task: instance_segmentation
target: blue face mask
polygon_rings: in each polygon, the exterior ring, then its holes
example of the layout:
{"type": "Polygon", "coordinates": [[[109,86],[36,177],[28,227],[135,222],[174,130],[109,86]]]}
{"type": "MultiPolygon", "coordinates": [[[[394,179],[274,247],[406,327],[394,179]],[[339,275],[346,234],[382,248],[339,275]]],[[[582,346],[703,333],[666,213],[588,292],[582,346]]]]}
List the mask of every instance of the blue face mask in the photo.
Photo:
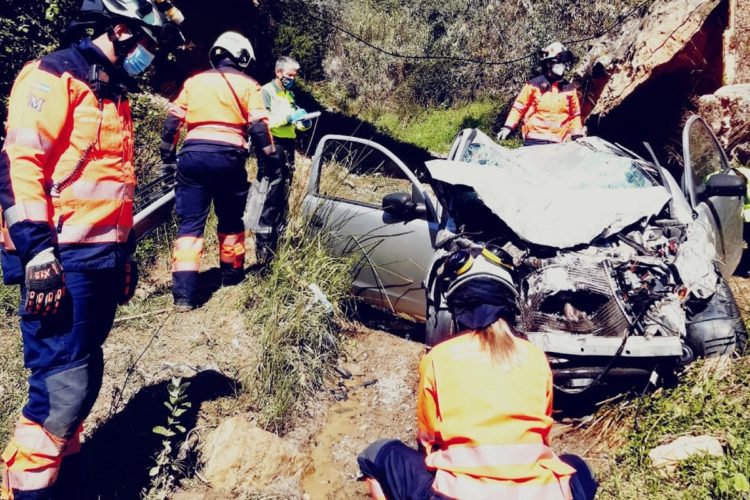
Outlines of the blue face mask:
{"type": "Polygon", "coordinates": [[[156,57],[142,45],[138,44],[134,50],[126,56],[122,64],[125,71],[131,76],[136,76],[144,72],[151,64],[156,57]]]}
{"type": "Polygon", "coordinates": [[[286,77],[281,77],[281,82],[284,88],[288,90],[290,90],[294,87],[295,83],[295,79],[290,78],[286,77]]]}

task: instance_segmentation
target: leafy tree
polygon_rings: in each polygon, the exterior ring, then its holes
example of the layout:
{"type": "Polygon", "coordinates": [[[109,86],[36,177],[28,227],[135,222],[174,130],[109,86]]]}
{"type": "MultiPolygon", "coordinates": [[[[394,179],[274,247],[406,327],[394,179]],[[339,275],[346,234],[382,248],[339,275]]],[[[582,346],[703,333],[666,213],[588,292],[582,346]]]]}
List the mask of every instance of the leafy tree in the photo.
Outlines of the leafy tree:
{"type": "Polygon", "coordinates": [[[4,124],[0,135],[4,135],[4,127],[7,111],[7,100],[15,78],[25,63],[57,48],[61,36],[81,3],[77,0],[4,0],[0,5],[0,121],[4,124]]]}

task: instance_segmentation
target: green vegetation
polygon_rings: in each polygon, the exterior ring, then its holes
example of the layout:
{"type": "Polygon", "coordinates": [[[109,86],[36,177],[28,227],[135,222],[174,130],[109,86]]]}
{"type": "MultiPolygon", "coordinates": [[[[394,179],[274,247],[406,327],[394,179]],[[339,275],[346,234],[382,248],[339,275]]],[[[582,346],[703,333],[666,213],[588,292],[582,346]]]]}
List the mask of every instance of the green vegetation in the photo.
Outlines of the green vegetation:
{"type": "Polygon", "coordinates": [[[406,113],[394,111],[386,111],[379,114],[372,112],[363,116],[383,131],[402,141],[414,144],[437,154],[446,154],[457,132],[464,128],[479,128],[489,133],[498,115],[498,107],[495,103],[488,101],[479,101],[447,109],[439,108],[422,110],[411,113],[406,113]]]}
{"type": "Polygon", "coordinates": [[[0,327],[0,382],[0,449],[4,448],[13,431],[20,410],[25,401],[26,395],[26,372],[24,368],[20,335],[17,330],[15,321],[9,321],[7,317],[5,321],[11,325],[0,327]]]}
{"type": "MultiPolygon", "coordinates": [[[[639,2],[634,0],[579,2],[572,0],[550,0],[542,2],[512,1],[482,1],[469,3],[461,0],[369,0],[365,1],[323,0],[320,15],[330,11],[329,20],[383,50],[404,55],[443,57],[443,59],[399,58],[374,49],[339,30],[333,30],[323,58],[326,81],[337,89],[341,98],[332,104],[344,110],[358,110],[386,106],[393,110],[414,106],[453,106],[457,103],[487,99],[504,103],[519,90],[522,83],[537,72],[537,51],[552,41],[587,38],[612,25],[639,2]],[[512,61],[506,64],[485,64],[485,62],[512,61]],[[460,59],[478,60],[479,64],[460,59]]],[[[582,56],[592,41],[588,40],[570,47],[582,56]]]]}
{"type": "Polygon", "coordinates": [[[136,173],[139,184],[143,184],[155,177],[158,172],[158,167],[161,163],[159,148],[162,130],[167,114],[167,101],[159,96],[146,92],[129,95],[134,125],[134,156],[136,167],[136,173]]]}
{"type": "Polygon", "coordinates": [[[280,432],[288,431],[293,419],[321,386],[336,364],[340,351],[340,331],[341,305],[350,293],[352,264],[351,260],[331,257],[327,248],[325,236],[306,234],[306,225],[303,217],[297,215],[293,220],[265,277],[251,279],[246,287],[247,329],[259,336],[260,348],[255,372],[245,385],[250,387],[260,413],[260,423],[269,430],[280,432]],[[321,299],[320,292],[326,297],[321,299]]]}
{"type": "Polygon", "coordinates": [[[0,268],[0,317],[5,317],[14,315],[17,311],[20,298],[19,296],[20,292],[19,286],[15,285],[5,285],[2,281],[2,271],[0,268]]]}
{"type": "Polygon", "coordinates": [[[7,108],[7,101],[13,81],[25,63],[57,48],[61,36],[73,13],[81,5],[79,0],[5,0],[0,7],[0,38],[3,42],[0,48],[0,95],[0,123],[5,123],[7,108]]]}
{"type": "Polygon", "coordinates": [[[181,436],[186,433],[186,428],[181,422],[181,416],[190,409],[192,405],[187,399],[186,391],[190,383],[182,383],[181,377],[173,377],[167,387],[168,400],[163,402],[169,413],[165,425],[153,427],[152,433],[162,436],[162,447],[154,460],[154,466],[149,469],[150,485],[148,491],[144,491],[142,497],[148,500],[166,500],[174,488],[176,476],[184,473],[184,467],[176,457],[173,446],[177,436],[181,436]]]}
{"type": "Polygon", "coordinates": [[[14,285],[10,286],[2,284],[2,272],[0,269],[0,318],[3,322],[0,328],[0,448],[4,446],[12,433],[19,411],[25,400],[26,392],[26,372],[24,368],[20,335],[17,330],[17,320],[15,316],[18,309],[19,299],[19,287],[14,285]]]}
{"type": "Polygon", "coordinates": [[[750,430],[747,424],[747,409],[750,405],[750,394],[747,390],[747,381],[750,376],[750,358],[744,357],[733,361],[712,359],[707,362],[699,361],[693,365],[675,389],[664,391],[660,390],[644,399],[637,430],[632,431],[627,438],[627,444],[616,453],[616,461],[602,478],[600,498],[649,498],[654,499],[733,498],[748,498],[750,494],[750,430]],[[682,462],[672,476],[656,473],[647,454],[656,446],[670,442],[680,436],[707,434],[718,438],[724,446],[725,456],[720,458],[701,455],[682,462]]]}

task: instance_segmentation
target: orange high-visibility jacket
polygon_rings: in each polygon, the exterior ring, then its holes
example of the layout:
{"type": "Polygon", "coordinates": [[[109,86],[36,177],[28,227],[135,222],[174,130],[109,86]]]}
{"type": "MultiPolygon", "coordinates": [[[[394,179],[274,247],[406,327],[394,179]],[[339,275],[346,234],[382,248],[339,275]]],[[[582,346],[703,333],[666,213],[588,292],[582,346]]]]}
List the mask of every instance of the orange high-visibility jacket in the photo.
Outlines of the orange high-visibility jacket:
{"type": "Polygon", "coordinates": [[[557,142],[568,140],[573,136],[583,134],[580,105],[577,91],[574,85],[565,81],[551,82],[542,75],[527,82],[516,99],[509,113],[504,126],[513,130],[523,119],[522,132],[524,139],[529,139],[557,142]]]}
{"type": "Polygon", "coordinates": [[[472,332],[457,336],[434,347],[421,361],[418,395],[418,439],[427,451],[426,462],[429,469],[437,471],[432,489],[448,497],[466,499],[480,499],[567,500],[571,498],[569,479],[575,470],[558,459],[548,446],[552,423],[552,374],[543,352],[528,341],[518,339],[521,356],[520,365],[506,369],[493,363],[487,351],[482,350],[478,336],[472,332]]]}
{"type": "Polygon", "coordinates": [[[179,136],[179,130],[185,122],[187,126],[187,132],[182,150],[214,151],[228,148],[247,149],[248,125],[260,148],[271,144],[272,139],[267,125],[268,116],[263,100],[259,84],[249,76],[230,65],[224,65],[198,74],[186,80],[180,93],[174,102],[170,104],[162,135],[161,153],[163,161],[172,161],[179,136]]]}
{"type": "Polygon", "coordinates": [[[99,99],[89,82],[93,63],[112,66],[90,40],[85,39],[71,47],[54,52],[26,65],[17,77],[10,96],[6,139],[0,155],[0,201],[10,237],[24,263],[43,249],[58,245],[64,269],[75,270],[113,267],[121,254],[121,245],[126,243],[132,228],[135,178],[133,163],[133,129],[130,108],[122,87],[113,85],[99,99]],[[59,196],[51,195],[57,189],[59,196]]]}

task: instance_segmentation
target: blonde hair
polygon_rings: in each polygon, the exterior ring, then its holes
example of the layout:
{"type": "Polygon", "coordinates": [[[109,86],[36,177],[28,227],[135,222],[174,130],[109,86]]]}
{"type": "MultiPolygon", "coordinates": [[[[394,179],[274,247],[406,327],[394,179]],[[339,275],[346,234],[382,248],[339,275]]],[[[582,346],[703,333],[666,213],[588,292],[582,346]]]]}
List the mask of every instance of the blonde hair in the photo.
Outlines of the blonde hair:
{"type": "Polygon", "coordinates": [[[509,369],[518,364],[522,353],[514,331],[513,327],[500,317],[493,323],[482,329],[474,330],[478,336],[483,349],[489,352],[493,362],[501,366],[509,369]]]}

